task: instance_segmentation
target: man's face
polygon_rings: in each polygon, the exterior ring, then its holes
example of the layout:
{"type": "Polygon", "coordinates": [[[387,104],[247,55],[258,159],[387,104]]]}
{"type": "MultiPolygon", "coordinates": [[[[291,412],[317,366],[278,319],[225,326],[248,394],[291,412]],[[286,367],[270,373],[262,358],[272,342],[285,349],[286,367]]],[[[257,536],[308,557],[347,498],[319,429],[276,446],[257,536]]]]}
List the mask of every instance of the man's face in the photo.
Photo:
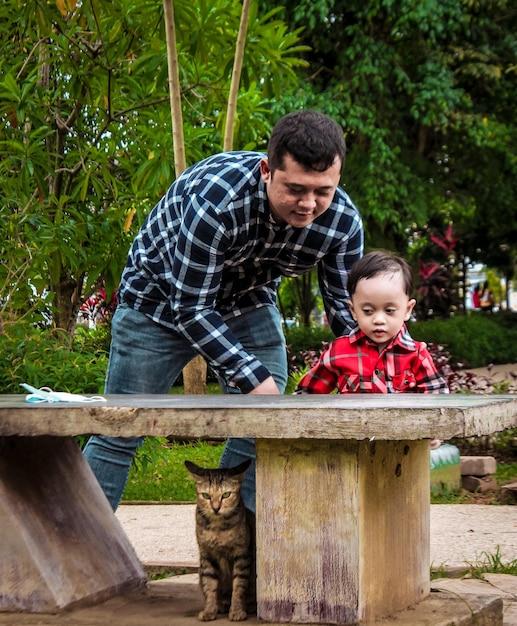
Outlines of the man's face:
{"type": "Polygon", "coordinates": [[[404,289],[403,277],[401,271],[382,273],[367,279],[362,279],[358,281],[355,292],[351,300],[351,312],[361,330],[380,347],[387,345],[400,330],[405,321],[408,321],[416,301],[409,298],[404,289]]]}
{"type": "Polygon", "coordinates": [[[334,196],[340,178],[341,162],[337,156],[331,167],[321,172],[306,169],[294,160],[290,155],[286,153],[282,169],[276,169],[273,174],[269,168],[267,159],[263,159],[260,164],[262,180],[266,183],[268,200],[273,217],[278,223],[284,223],[296,228],[302,228],[307,226],[328,209],[334,196]]]}

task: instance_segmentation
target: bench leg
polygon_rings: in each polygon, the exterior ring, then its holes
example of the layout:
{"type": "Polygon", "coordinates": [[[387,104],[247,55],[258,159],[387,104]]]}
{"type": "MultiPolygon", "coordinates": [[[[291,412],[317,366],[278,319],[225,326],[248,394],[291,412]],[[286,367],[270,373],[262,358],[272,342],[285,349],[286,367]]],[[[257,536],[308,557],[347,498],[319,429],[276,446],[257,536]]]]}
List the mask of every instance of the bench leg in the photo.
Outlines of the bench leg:
{"type": "Polygon", "coordinates": [[[258,617],[266,621],[278,622],[351,624],[375,619],[405,608],[423,599],[430,592],[430,505],[429,450],[427,441],[373,442],[301,440],[257,440],[257,579],[258,617]]]}
{"type": "Polygon", "coordinates": [[[0,443],[0,611],[55,612],[80,603],[101,601],[122,591],[142,585],[145,581],[145,574],[135,553],[76,443],[72,439],[52,437],[3,437],[0,443]]]}

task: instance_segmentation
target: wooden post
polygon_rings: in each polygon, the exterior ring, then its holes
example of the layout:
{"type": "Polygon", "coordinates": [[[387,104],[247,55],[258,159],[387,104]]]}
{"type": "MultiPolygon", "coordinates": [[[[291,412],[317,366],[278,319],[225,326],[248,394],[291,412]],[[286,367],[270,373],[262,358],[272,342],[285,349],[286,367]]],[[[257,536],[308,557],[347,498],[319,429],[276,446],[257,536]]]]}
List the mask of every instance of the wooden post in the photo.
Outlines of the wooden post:
{"type": "Polygon", "coordinates": [[[138,558],[76,443],[69,438],[47,437],[2,437],[0,441],[0,525],[2,537],[0,544],[0,611],[54,612],[82,603],[100,601],[127,590],[144,584],[146,577],[138,558]]]}
{"type": "Polygon", "coordinates": [[[257,440],[257,580],[258,618],[274,622],[351,624],[384,616],[422,600],[429,592],[429,450],[427,441],[389,441],[257,440]]]}

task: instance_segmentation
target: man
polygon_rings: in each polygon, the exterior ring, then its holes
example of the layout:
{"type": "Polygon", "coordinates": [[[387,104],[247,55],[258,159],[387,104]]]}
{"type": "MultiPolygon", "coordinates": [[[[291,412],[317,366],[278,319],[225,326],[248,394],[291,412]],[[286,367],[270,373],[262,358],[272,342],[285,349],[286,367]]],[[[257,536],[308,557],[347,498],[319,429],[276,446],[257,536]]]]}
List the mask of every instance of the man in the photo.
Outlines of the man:
{"type": "MultiPolygon", "coordinates": [[[[344,334],[355,326],[347,307],[346,281],[349,269],[362,254],[363,232],[360,216],[346,193],[338,187],[346,146],[341,128],[327,116],[313,111],[298,111],[281,118],[273,129],[266,155],[254,152],[228,152],[209,157],[183,172],[148,216],[132,246],[119,288],[119,305],[112,321],[112,341],[105,393],[167,393],[184,366],[197,354],[202,354],[220,378],[227,393],[282,394],[287,381],[287,359],[280,315],[276,306],[276,290],[281,276],[296,276],[318,266],[320,287],[330,325],[336,335],[344,334]]],[[[93,436],[85,448],[86,457],[114,510],[122,495],[133,456],[142,438],[127,439],[93,436]]],[[[253,439],[229,439],[220,464],[226,468],[256,456],[253,439]]],[[[247,508],[255,510],[255,467],[253,462],[243,483],[242,494],[247,508]]]]}

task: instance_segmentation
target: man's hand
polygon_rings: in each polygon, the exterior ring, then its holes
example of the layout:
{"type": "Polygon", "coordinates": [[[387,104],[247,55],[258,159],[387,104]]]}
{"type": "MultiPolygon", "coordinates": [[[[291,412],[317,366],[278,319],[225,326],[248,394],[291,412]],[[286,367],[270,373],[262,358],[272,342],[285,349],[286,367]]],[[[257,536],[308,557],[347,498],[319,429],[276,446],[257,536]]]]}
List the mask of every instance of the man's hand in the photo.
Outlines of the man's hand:
{"type": "Polygon", "coordinates": [[[249,394],[260,395],[280,395],[280,392],[272,376],[270,376],[251,391],[250,390],[249,394]]]}

